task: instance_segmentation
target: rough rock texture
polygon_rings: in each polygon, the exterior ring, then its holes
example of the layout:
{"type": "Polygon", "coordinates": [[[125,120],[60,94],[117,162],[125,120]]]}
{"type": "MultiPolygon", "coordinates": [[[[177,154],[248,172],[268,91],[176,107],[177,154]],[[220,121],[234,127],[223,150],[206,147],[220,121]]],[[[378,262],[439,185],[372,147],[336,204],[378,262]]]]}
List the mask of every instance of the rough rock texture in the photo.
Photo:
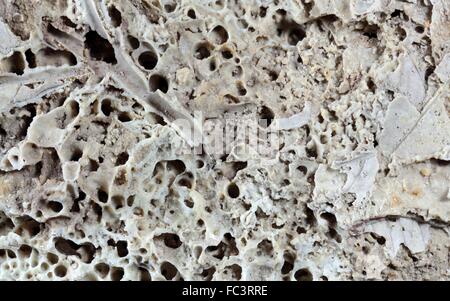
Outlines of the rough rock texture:
{"type": "Polygon", "coordinates": [[[0,279],[117,280],[275,280],[450,279],[449,253],[450,199],[450,2],[446,0],[188,0],[0,0],[0,279]],[[241,129],[249,121],[256,121],[257,142],[252,144],[241,129]]]}

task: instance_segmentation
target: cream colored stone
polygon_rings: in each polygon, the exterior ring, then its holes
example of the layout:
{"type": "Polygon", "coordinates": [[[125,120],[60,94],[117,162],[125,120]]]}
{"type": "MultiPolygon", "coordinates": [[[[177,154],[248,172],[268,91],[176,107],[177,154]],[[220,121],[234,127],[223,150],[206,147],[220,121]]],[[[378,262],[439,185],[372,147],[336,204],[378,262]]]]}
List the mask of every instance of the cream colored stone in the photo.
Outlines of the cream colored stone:
{"type": "Polygon", "coordinates": [[[444,0],[406,1],[370,0],[202,1],[48,0],[37,1],[19,0],[0,2],[0,280],[414,280],[449,280],[450,167],[449,4],[444,0]]]}

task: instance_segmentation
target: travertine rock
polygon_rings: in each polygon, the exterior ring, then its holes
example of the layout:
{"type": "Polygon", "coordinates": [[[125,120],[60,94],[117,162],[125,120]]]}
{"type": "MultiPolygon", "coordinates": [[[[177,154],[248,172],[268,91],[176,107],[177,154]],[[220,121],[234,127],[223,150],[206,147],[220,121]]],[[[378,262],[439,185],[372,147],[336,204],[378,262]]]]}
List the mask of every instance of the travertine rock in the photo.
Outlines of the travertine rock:
{"type": "Polygon", "coordinates": [[[450,2],[443,0],[276,0],[201,0],[0,0],[0,280],[275,280],[450,279],[449,253],[450,199],[450,2]]]}

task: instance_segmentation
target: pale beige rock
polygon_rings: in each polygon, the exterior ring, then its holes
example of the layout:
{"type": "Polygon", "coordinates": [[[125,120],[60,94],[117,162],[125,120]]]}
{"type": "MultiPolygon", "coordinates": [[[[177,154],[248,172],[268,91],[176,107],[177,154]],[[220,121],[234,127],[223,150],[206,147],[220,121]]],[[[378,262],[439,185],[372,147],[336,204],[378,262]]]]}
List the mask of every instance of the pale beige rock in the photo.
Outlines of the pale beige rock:
{"type": "Polygon", "coordinates": [[[0,6],[0,280],[390,280],[449,280],[450,166],[450,49],[449,2],[444,0],[402,1],[374,0],[305,0],[197,1],[97,0],[53,1],[1,0],[0,6]]]}

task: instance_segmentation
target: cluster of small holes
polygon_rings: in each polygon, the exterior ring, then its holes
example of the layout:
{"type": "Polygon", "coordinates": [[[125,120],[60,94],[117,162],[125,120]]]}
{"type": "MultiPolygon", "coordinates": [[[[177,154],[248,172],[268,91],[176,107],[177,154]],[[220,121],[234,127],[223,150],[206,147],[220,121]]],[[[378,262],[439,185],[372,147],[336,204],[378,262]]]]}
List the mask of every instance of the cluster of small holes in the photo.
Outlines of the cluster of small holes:
{"type": "MultiPolygon", "coordinates": [[[[195,158],[192,165],[179,160],[157,162],[149,192],[168,190],[166,199],[154,197],[143,200],[141,196],[134,196],[103,183],[86,194],[80,190],[78,198],[67,188],[67,193],[72,196],[70,202],[58,199],[39,199],[40,208],[35,215],[25,215],[16,219],[0,218],[0,236],[13,231],[20,235],[34,237],[46,231],[51,225],[67,218],[64,214],[70,211],[86,223],[92,218],[109,232],[126,233],[128,222],[123,220],[107,221],[110,217],[122,212],[131,212],[134,218],[142,220],[155,218],[162,222],[160,214],[164,214],[164,221],[184,212],[192,213],[200,209],[210,216],[218,209],[229,209],[230,203],[249,211],[255,209],[256,222],[262,224],[274,217],[273,213],[254,204],[254,200],[247,198],[247,185],[240,181],[245,175],[247,162],[219,162],[220,166],[215,166],[216,162],[195,158]],[[211,168],[220,170],[214,177],[214,181],[225,183],[219,191],[206,191],[198,176],[211,168]],[[199,201],[188,192],[198,189],[205,200],[199,201]],[[209,200],[218,198],[218,204],[211,204],[209,200]],[[231,165],[231,172],[221,167],[231,165]]],[[[283,88],[286,77],[276,55],[272,55],[274,68],[262,68],[262,78],[252,78],[234,40],[233,31],[228,31],[227,26],[220,21],[205,30],[192,48],[195,64],[204,64],[209,71],[219,74],[227,65],[233,81],[225,84],[231,88],[222,96],[226,105],[236,105],[253,95],[252,87],[267,74],[266,83],[283,88]]],[[[335,23],[338,18],[332,14],[304,24],[297,24],[287,10],[262,6],[246,12],[235,7],[239,26],[256,37],[255,42],[265,46],[270,38],[260,35],[257,22],[268,20],[274,24],[271,29],[277,33],[276,41],[294,54],[294,61],[303,68],[308,65],[306,55],[299,50],[308,43],[310,23],[314,23],[320,31],[324,31],[323,23],[335,23]]],[[[125,33],[126,47],[138,68],[146,77],[151,92],[169,93],[170,72],[162,73],[165,66],[160,66],[173,45],[180,41],[180,33],[168,43],[149,46],[143,38],[125,33]]],[[[297,234],[301,238],[321,230],[331,241],[342,242],[336,218],[331,212],[324,212],[302,202],[303,195],[290,196],[296,200],[280,198],[277,191],[261,191],[269,196],[274,208],[281,209],[279,203],[286,202],[300,216],[292,225],[293,232],[285,234],[290,239],[297,234]]],[[[84,165],[88,173],[100,176],[107,165],[114,169],[114,184],[123,188],[132,181],[134,170],[130,149],[121,149],[113,154],[89,154],[83,143],[73,145],[61,158],[84,165]]],[[[71,52],[48,47],[40,49],[28,49],[24,52],[16,51],[1,61],[1,71],[21,76],[30,69],[46,65],[59,67],[65,64],[73,66],[79,63],[71,52]]],[[[53,244],[57,254],[47,253],[47,259],[39,265],[52,277],[64,279],[69,276],[72,268],[67,263],[67,257],[91,262],[96,252],[92,244],[74,238],[72,232],[70,237],[57,237],[53,244]]],[[[221,272],[234,280],[241,280],[243,270],[240,264],[227,265],[220,271],[212,262],[226,260],[239,254],[235,238],[228,232],[218,244],[192,248],[192,256],[198,259],[202,256],[213,258],[197,270],[202,280],[213,280],[221,272]]],[[[342,135],[335,127],[342,121],[338,111],[326,107],[318,116],[318,127],[309,125],[298,129],[299,135],[305,135],[304,156],[312,162],[322,159],[321,148],[331,144],[342,135]],[[319,137],[317,141],[312,139],[312,132],[319,137]]],[[[87,59],[113,65],[117,63],[115,46],[102,33],[87,29],[84,39],[87,59]]],[[[142,117],[121,106],[122,99],[105,98],[97,100],[98,108],[95,114],[105,125],[117,120],[123,123],[142,117]]],[[[282,254],[282,264],[280,268],[281,278],[301,281],[315,280],[309,268],[299,265],[295,253],[285,250],[282,254]]],[[[314,189],[314,169],[305,163],[291,162],[293,177],[282,175],[279,189],[284,191],[306,181],[306,187],[314,189]]],[[[165,280],[183,280],[176,263],[166,259],[156,268],[145,263],[136,268],[139,279],[144,281],[151,280],[152,276],[159,273],[165,280]]],[[[176,231],[174,222],[173,228],[154,237],[152,243],[162,246],[170,253],[189,250],[189,238],[176,231]]],[[[192,7],[179,7],[175,1],[162,1],[159,11],[165,17],[182,13],[189,26],[202,19],[203,10],[192,7]]],[[[128,277],[128,270],[121,266],[113,266],[96,258],[93,273],[85,276],[89,279],[108,279],[118,281],[128,277]]],[[[260,127],[269,128],[279,113],[278,106],[270,104],[273,100],[263,100],[257,106],[256,112],[260,127]]],[[[365,41],[372,43],[383,38],[381,27],[366,21],[354,23],[356,30],[365,41]]],[[[108,244],[120,260],[128,260],[135,256],[131,241],[116,238],[108,244]]],[[[258,238],[255,250],[257,256],[275,258],[278,251],[276,238],[258,238]]],[[[130,24],[124,20],[119,6],[111,5],[106,8],[110,22],[109,33],[125,29],[130,24]]],[[[34,251],[32,246],[23,244],[16,251],[0,249],[0,257],[17,258],[31,258],[34,251]]],[[[72,100],[65,103],[67,119],[73,121],[79,114],[84,103],[72,100]]],[[[383,88],[376,78],[368,77],[362,82],[368,92],[375,95],[383,88]]],[[[284,231],[291,221],[280,221],[267,223],[275,233],[284,231]]],[[[205,216],[192,221],[204,235],[210,222],[205,216]]],[[[146,112],[153,124],[167,125],[162,116],[146,112]]],[[[215,1],[209,5],[219,11],[233,5],[225,1],[215,1]]],[[[138,262],[144,261],[153,255],[150,249],[140,248],[138,262]]],[[[415,25],[412,32],[425,37],[429,30],[427,26],[415,25]]],[[[391,19],[409,20],[407,13],[397,10],[390,15],[391,19]]],[[[308,16],[314,7],[314,1],[299,1],[308,16]]],[[[385,245],[387,239],[375,233],[369,233],[377,244],[385,245]]],[[[66,26],[79,30],[79,26],[65,16],[60,18],[66,26]]],[[[398,26],[396,33],[402,41],[411,33],[398,26]]],[[[23,138],[36,113],[29,115],[25,115],[29,122],[22,129],[23,138]]],[[[347,123],[354,132],[359,130],[356,119],[347,123]]],[[[284,103],[282,108],[286,113],[288,101],[280,96],[275,102],[284,103]]],[[[426,69],[425,80],[433,76],[434,66],[426,69]]],[[[49,26],[49,32],[56,35],[62,32],[55,27],[49,26]]],[[[0,130],[2,138],[10,134],[3,125],[0,130]]],[[[203,79],[196,73],[190,80],[199,82],[203,79]]],[[[372,249],[365,245],[360,248],[367,255],[372,249]]],[[[178,89],[175,83],[170,82],[170,93],[178,89]]],[[[192,90],[189,95],[191,101],[197,96],[196,91],[192,90]]],[[[136,225],[140,231],[148,231],[144,226],[136,225]]],[[[233,157],[226,153],[220,161],[233,157]]],[[[247,241],[243,238],[238,240],[244,247],[247,241]]],[[[39,171],[47,168],[40,161],[39,171]]],[[[79,87],[85,83],[78,79],[76,83],[79,87]]],[[[237,224],[239,219],[233,218],[232,223],[237,224]]],[[[247,238],[253,240],[251,230],[247,238]]],[[[397,92],[389,91],[391,97],[397,92]]],[[[35,84],[26,84],[30,89],[35,84]]],[[[281,168],[276,173],[284,173],[281,168]]],[[[79,136],[80,141],[87,138],[79,136]]]]}
{"type": "Polygon", "coordinates": [[[101,102],[100,110],[103,115],[107,117],[114,116],[121,122],[128,122],[132,120],[132,116],[131,118],[132,113],[127,111],[123,111],[118,108],[118,101],[107,98],[104,98],[101,102]]]}

